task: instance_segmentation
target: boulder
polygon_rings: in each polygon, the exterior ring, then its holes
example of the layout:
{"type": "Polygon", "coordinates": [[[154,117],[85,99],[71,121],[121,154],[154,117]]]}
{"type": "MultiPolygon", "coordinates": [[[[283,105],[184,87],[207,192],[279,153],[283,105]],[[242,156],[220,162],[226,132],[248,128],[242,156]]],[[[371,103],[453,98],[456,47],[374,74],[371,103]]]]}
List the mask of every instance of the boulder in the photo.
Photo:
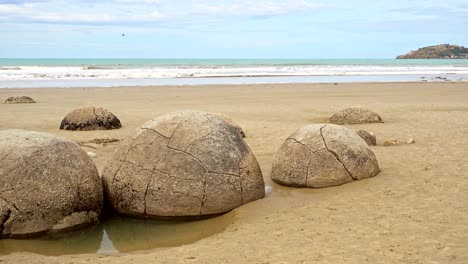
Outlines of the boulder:
{"type": "Polygon", "coordinates": [[[355,133],[362,138],[369,146],[376,146],[376,135],[374,133],[363,130],[360,130],[355,133]]]}
{"type": "Polygon", "coordinates": [[[5,100],[4,103],[7,104],[27,103],[36,103],[36,101],[30,97],[26,96],[13,96],[15,97],[10,97],[5,100]]]}
{"type": "Polygon", "coordinates": [[[117,129],[122,127],[120,120],[113,114],[107,110],[100,107],[87,106],[85,107],[81,107],[70,112],[61,122],[60,129],[69,130],[102,130],[117,129]]]}
{"type": "Polygon", "coordinates": [[[330,122],[336,124],[353,124],[374,123],[383,123],[381,117],[376,113],[368,109],[357,107],[351,107],[340,111],[335,114],[330,118],[330,122]]]}
{"type": "Polygon", "coordinates": [[[244,204],[265,197],[264,182],[259,165],[251,150],[235,128],[213,114],[195,111],[180,111],[158,117],[142,125],[130,138],[122,141],[102,173],[106,197],[114,209],[120,214],[160,218],[196,218],[222,214],[244,204]]]}
{"type": "Polygon", "coordinates": [[[246,136],[242,128],[236,123],[228,116],[224,114],[220,113],[214,113],[214,112],[210,114],[212,114],[222,119],[227,123],[235,128],[242,137],[243,138],[247,137],[246,136]]]}
{"type": "Polygon", "coordinates": [[[272,168],[272,180],[276,183],[283,185],[294,187],[301,187],[316,188],[334,186],[375,176],[380,172],[378,163],[376,157],[373,152],[365,142],[353,131],[347,128],[341,126],[329,124],[313,124],[304,127],[295,132],[287,138],[280,148],[275,156],[272,168]]]}
{"type": "Polygon", "coordinates": [[[78,228],[83,225],[98,222],[103,202],[103,195],[102,184],[97,170],[93,162],[77,144],[57,138],[49,134],[19,130],[2,130],[0,135],[0,237],[17,237],[32,236],[50,232],[55,232],[78,228]]]}

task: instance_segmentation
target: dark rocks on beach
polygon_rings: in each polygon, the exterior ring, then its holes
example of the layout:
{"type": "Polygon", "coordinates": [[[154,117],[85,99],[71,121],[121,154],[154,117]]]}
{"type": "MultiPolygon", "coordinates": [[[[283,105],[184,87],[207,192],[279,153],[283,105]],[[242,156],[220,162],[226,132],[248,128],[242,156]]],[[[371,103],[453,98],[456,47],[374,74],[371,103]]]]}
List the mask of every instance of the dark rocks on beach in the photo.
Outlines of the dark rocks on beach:
{"type": "Polygon", "coordinates": [[[0,136],[0,237],[23,237],[74,229],[84,225],[98,222],[103,202],[103,193],[101,180],[94,164],[84,151],[75,143],[59,139],[49,134],[19,130],[2,130],[0,136]]]}
{"type": "Polygon", "coordinates": [[[400,145],[400,142],[396,139],[389,139],[391,140],[387,140],[384,142],[384,146],[387,147],[392,146],[396,146],[400,145]]]}
{"type": "Polygon", "coordinates": [[[114,209],[120,214],[161,218],[198,218],[224,213],[244,204],[264,197],[264,182],[259,165],[253,153],[236,129],[214,114],[195,111],[180,111],[158,117],[144,124],[128,139],[122,142],[103,171],[103,180],[106,197],[114,209]]]}
{"type": "Polygon", "coordinates": [[[100,107],[86,106],[74,110],[67,115],[62,121],[60,125],[60,129],[71,130],[102,130],[117,129],[122,127],[120,120],[113,114],[107,110],[100,107]]]}
{"type": "Polygon", "coordinates": [[[276,183],[283,185],[294,187],[299,187],[316,188],[334,186],[375,176],[380,172],[378,162],[374,153],[362,139],[353,131],[347,128],[341,126],[329,124],[313,124],[302,128],[290,135],[282,145],[275,156],[272,168],[272,180],[276,183]]]}
{"type": "Polygon", "coordinates": [[[369,146],[376,146],[376,135],[374,133],[363,130],[360,130],[355,133],[360,136],[369,146]]]}
{"type": "Polygon", "coordinates": [[[15,97],[10,97],[5,100],[4,103],[7,104],[12,104],[29,103],[36,103],[36,101],[30,97],[26,96],[13,96],[15,97]]]}
{"type": "Polygon", "coordinates": [[[330,118],[330,122],[336,124],[353,124],[374,123],[383,123],[382,118],[376,113],[368,109],[357,107],[351,107],[340,111],[335,114],[330,118]]]}

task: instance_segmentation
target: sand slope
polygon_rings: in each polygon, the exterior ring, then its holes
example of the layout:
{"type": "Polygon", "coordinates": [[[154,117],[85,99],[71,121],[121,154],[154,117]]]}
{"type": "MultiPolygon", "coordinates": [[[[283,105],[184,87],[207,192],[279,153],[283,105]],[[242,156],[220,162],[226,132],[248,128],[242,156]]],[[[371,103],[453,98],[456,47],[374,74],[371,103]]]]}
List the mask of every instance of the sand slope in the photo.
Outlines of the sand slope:
{"type": "MultiPolygon", "coordinates": [[[[213,86],[76,89],[0,89],[0,99],[22,94],[34,97],[39,104],[29,105],[0,105],[0,129],[19,128],[48,132],[73,140],[109,137],[124,138],[139,125],[157,115],[173,110],[190,109],[222,112],[231,116],[246,132],[248,142],[259,160],[267,185],[272,187],[272,193],[265,198],[234,210],[236,221],[224,232],[185,246],[157,249],[147,252],[106,256],[98,254],[54,257],[47,257],[26,253],[17,253],[0,258],[5,263],[283,263],[468,263],[468,121],[468,83],[382,83],[378,84],[338,84],[213,86]],[[309,123],[324,122],[336,111],[352,105],[361,105],[377,111],[386,123],[347,126],[355,130],[366,129],[377,133],[378,146],[373,148],[379,160],[382,171],[377,177],[336,187],[323,189],[294,189],[281,187],[271,182],[270,173],[273,155],[287,136],[297,129],[309,123]],[[114,113],[122,122],[123,128],[119,130],[90,132],[58,131],[60,120],[73,108],[87,104],[105,107],[114,113]],[[382,148],[383,140],[394,138],[404,141],[409,138],[415,138],[416,144],[382,148]]],[[[98,154],[96,162],[100,171],[115,144],[88,149],[98,154]]]]}

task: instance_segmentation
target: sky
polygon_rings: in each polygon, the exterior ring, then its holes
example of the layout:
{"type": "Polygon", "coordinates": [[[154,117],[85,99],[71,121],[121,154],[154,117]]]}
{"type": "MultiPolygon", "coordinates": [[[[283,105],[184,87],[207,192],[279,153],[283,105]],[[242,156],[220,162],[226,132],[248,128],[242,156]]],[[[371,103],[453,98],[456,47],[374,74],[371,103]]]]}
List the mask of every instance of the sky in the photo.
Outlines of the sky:
{"type": "Polygon", "coordinates": [[[334,1],[282,0],[257,1],[235,0],[95,0],[29,0],[0,0],[0,58],[293,58],[323,59],[332,58],[390,58],[424,46],[446,43],[468,46],[468,0],[463,0],[396,0],[388,1],[372,0],[334,1]]]}

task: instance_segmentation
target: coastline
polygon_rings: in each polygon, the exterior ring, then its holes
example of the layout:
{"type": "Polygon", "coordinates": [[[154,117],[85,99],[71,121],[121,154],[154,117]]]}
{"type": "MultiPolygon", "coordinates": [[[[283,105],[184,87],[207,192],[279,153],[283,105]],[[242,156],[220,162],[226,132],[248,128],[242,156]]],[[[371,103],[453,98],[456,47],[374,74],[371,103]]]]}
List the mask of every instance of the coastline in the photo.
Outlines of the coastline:
{"type": "Polygon", "coordinates": [[[426,82],[430,83],[435,82],[468,82],[468,74],[416,74],[394,75],[389,74],[387,75],[338,75],[334,76],[326,75],[304,76],[291,76],[237,77],[214,77],[206,78],[202,77],[196,78],[168,78],[148,79],[144,78],[136,79],[92,79],[70,80],[6,80],[0,81],[0,89],[19,88],[90,88],[97,87],[101,88],[136,87],[152,87],[175,86],[198,86],[221,85],[253,85],[282,84],[286,85],[291,84],[313,84],[346,83],[403,83],[410,82],[415,83],[422,82],[426,82]]]}
{"type": "MultiPolygon", "coordinates": [[[[12,95],[25,95],[33,97],[39,103],[28,105],[0,105],[0,129],[18,128],[51,133],[72,140],[87,140],[95,138],[124,138],[138,126],[157,115],[176,110],[191,109],[225,113],[233,118],[247,133],[246,139],[260,163],[266,184],[272,191],[266,198],[243,206],[233,211],[235,220],[225,231],[187,245],[114,255],[91,254],[49,257],[28,253],[16,253],[0,257],[5,263],[146,263],[150,262],[169,263],[235,263],[244,262],[265,263],[269,262],[310,263],[414,263],[466,263],[468,259],[468,212],[466,208],[468,181],[464,172],[468,171],[466,162],[468,139],[468,125],[460,121],[468,119],[468,84],[464,82],[368,82],[364,83],[337,83],[216,85],[114,87],[104,88],[29,88],[0,89],[0,101],[12,95]],[[288,134],[307,124],[326,122],[331,115],[340,109],[355,105],[365,106],[381,114],[386,123],[347,126],[353,130],[366,129],[376,133],[379,147],[373,147],[383,171],[373,178],[336,187],[321,189],[295,189],[278,186],[269,179],[274,154],[288,134]],[[106,107],[121,119],[124,128],[118,130],[104,131],[73,132],[57,130],[61,119],[75,107],[89,104],[106,107]],[[383,141],[392,138],[403,140],[414,137],[417,144],[383,148],[383,141]]],[[[94,160],[100,172],[115,145],[109,145],[93,150],[99,156],[94,160]]]]}

